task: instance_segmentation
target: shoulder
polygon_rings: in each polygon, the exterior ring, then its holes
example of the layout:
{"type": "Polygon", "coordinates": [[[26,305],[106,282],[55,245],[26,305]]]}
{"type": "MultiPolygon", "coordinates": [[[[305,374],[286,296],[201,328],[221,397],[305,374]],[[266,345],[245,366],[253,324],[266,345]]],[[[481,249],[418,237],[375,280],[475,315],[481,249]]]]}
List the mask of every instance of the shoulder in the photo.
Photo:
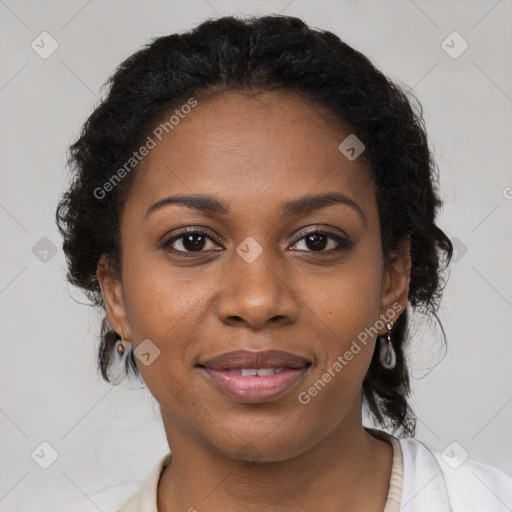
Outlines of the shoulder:
{"type": "Polygon", "coordinates": [[[496,512],[512,510],[512,476],[499,469],[457,454],[452,450],[446,450],[442,453],[432,450],[425,443],[413,438],[404,438],[399,440],[403,458],[403,477],[402,512],[452,511],[457,512],[496,512]]]}
{"type": "Polygon", "coordinates": [[[148,477],[136,493],[115,512],[157,512],[157,493],[159,480],[162,473],[166,466],[171,461],[171,453],[169,453],[160,459],[148,477]]]}

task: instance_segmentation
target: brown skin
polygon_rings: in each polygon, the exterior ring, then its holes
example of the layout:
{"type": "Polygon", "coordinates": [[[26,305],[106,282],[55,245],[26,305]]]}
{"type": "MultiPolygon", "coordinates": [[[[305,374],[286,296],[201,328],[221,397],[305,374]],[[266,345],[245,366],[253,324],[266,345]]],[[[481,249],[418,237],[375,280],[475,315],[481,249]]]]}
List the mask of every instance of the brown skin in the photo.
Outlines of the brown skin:
{"type": "Polygon", "coordinates": [[[362,427],[361,386],[375,348],[374,338],[306,406],[298,402],[297,394],[313,385],[351,345],[354,340],[398,302],[403,311],[407,298],[411,264],[408,243],[386,263],[382,253],[377,204],[371,176],[361,156],[351,163],[337,148],[349,132],[317,106],[295,95],[272,92],[253,97],[232,92],[197,101],[198,105],[144,159],[122,214],[121,239],[123,256],[121,276],[109,271],[103,259],[97,269],[110,325],[136,348],[145,339],[150,339],[162,353],[149,367],[137,362],[142,377],[161,408],[164,427],[174,457],[163,473],[158,490],[159,512],[196,510],[200,512],[273,510],[286,511],[323,510],[382,511],[386,500],[393,456],[390,445],[371,436],[362,427]],[[314,362],[297,386],[268,403],[249,404],[228,397],[214,387],[196,366],[201,360],[236,349],[254,350],[281,349],[306,357],[314,362]],[[334,204],[310,213],[287,218],[278,215],[282,203],[302,196],[330,192],[345,194],[358,204],[366,218],[366,225],[358,211],[344,204],[334,204]],[[144,218],[149,206],[170,194],[212,194],[231,208],[228,214],[206,214],[178,204],[169,205],[144,218]],[[159,246],[187,226],[194,226],[211,237],[199,252],[180,238],[167,251],[159,246]],[[319,247],[297,232],[302,228],[348,237],[353,247],[336,252],[337,240],[326,238],[327,246],[319,247]],[[248,263],[235,252],[238,245],[250,235],[264,250],[254,262],[248,263]],[[190,259],[172,252],[172,248],[193,253],[190,259]]]}

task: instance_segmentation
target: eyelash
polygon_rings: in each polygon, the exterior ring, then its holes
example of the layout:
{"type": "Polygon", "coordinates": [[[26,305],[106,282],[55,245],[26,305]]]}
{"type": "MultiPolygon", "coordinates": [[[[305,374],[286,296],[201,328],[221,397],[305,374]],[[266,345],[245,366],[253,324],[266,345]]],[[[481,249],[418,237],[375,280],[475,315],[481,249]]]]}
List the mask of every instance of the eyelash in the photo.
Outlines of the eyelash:
{"type": "MultiPolygon", "coordinates": [[[[315,251],[313,250],[304,250],[307,252],[319,254],[324,253],[331,254],[334,252],[339,252],[350,249],[353,244],[347,239],[326,231],[316,230],[309,231],[303,231],[299,233],[300,238],[299,238],[291,245],[295,245],[306,238],[308,236],[317,234],[326,236],[338,243],[338,247],[332,249],[315,251]]],[[[197,255],[206,252],[205,250],[195,251],[188,251],[174,250],[171,246],[174,242],[184,238],[186,236],[191,234],[204,236],[209,240],[215,243],[217,243],[214,239],[205,232],[192,228],[184,230],[163,243],[162,248],[175,254],[191,256],[197,255]]]]}

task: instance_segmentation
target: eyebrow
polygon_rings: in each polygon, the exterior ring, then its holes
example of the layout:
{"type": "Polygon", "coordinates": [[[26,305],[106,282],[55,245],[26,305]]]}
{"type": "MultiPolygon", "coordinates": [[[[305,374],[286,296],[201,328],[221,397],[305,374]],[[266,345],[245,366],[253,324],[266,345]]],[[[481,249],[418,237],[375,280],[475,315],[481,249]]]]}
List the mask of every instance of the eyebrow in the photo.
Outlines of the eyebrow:
{"type": "MultiPolygon", "coordinates": [[[[280,216],[284,217],[288,217],[307,214],[334,204],[343,204],[349,206],[359,214],[366,227],[367,223],[367,219],[362,209],[354,200],[340,193],[328,193],[326,194],[310,195],[291,200],[283,204],[280,211],[280,216]]],[[[179,204],[192,209],[198,210],[206,214],[215,215],[229,214],[230,210],[227,205],[213,196],[204,194],[196,194],[192,195],[174,195],[163,198],[151,205],[145,214],[145,218],[156,211],[170,204],[179,204]]]]}

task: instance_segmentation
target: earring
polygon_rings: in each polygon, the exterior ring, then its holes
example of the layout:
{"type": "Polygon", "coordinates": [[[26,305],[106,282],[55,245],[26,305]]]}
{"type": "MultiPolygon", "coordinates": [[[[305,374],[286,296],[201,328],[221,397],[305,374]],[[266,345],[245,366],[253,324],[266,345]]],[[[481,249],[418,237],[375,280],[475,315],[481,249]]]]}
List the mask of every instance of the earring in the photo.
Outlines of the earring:
{"type": "Polygon", "coordinates": [[[116,342],[116,346],[115,349],[119,357],[123,357],[126,351],[127,351],[127,347],[129,346],[129,342],[124,340],[122,337],[121,339],[116,342]]]}
{"type": "Polygon", "coordinates": [[[387,341],[382,337],[380,337],[380,341],[381,345],[380,350],[380,361],[383,367],[389,370],[395,368],[396,364],[396,354],[392,344],[391,339],[390,333],[393,326],[393,322],[387,318],[386,326],[388,330],[387,335],[387,341]]]}

